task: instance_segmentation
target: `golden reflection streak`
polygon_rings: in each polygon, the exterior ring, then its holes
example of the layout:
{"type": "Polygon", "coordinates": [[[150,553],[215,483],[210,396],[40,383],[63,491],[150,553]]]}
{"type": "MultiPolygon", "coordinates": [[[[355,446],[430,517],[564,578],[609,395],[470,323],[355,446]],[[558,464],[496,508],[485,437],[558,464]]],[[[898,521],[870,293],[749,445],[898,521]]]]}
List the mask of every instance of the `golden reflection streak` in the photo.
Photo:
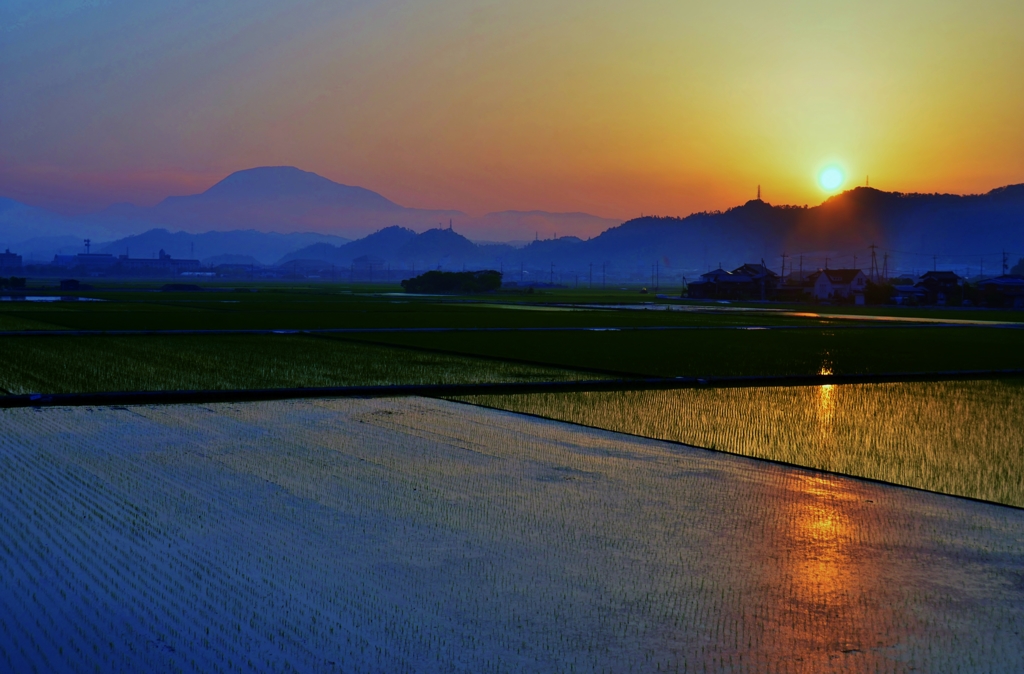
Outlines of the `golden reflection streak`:
{"type": "Polygon", "coordinates": [[[837,657],[856,657],[864,664],[873,659],[872,651],[885,641],[884,626],[890,622],[886,608],[865,600],[879,575],[872,556],[859,549],[858,541],[869,526],[863,504],[865,496],[854,481],[823,475],[800,475],[792,482],[785,514],[786,527],[783,536],[787,598],[790,615],[783,625],[780,636],[791,641],[792,652],[805,654],[793,670],[801,674],[829,670],[837,657]]]}

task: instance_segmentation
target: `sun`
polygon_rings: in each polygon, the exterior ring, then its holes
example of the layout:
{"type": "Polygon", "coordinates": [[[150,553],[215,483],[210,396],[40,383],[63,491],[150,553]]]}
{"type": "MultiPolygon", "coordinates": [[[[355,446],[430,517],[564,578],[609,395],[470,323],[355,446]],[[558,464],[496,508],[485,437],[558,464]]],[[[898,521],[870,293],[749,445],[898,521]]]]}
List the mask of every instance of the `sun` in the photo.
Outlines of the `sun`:
{"type": "Polygon", "coordinates": [[[820,186],[827,191],[834,191],[842,185],[844,178],[842,171],[835,166],[826,168],[820,173],[818,178],[820,186]]]}

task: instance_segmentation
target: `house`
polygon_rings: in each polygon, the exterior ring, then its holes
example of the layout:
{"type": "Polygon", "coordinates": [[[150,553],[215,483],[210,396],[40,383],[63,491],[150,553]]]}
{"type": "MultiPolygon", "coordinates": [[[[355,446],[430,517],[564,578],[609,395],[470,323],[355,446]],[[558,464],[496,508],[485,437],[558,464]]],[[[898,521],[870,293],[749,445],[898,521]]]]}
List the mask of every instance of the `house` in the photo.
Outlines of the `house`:
{"type": "Polygon", "coordinates": [[[773,297],[778,284],[778,275],[760,264],[747,263],[731,272],[719,268],[701,275],[700,280],[688,284],[688,296],[697,299],[766,299],[773,297]]]}
{"type": "Polygon", "coordinates": [[[900,305],[916,305],[925,303],[927,297],[927,293],[926,289],[920,286],[909,283],[901,283],[892,286],[892,294],[891,298],[894,303],[900,305]]]}
{"type": "Polygon", "coordinates": [[[810,274],[807,279],[809,293],[815,299],[820,301],[829,300],[849,300],[856,304],[864,304],[864,294],[867,284],[867,276],[860,269],[824,269],[810,274]]]}
{"type": "Polygon", "coordinates": [[[12,254],[8,248],[4,253],[0,253],[0,273],[5,274],[20,273],[22,269],[22,256],[13,253],[12,254]]]}
{"type": "Polygon", "coordinates": [[[921,276],[919,281],[915,285],[925,291],[923,301],[929,304],[946,305],[947,303],[954,304],[960,304],[963,299],[963,280],[958,275],[951,271],[930,271],[921,276]]]}
{"type": "Polygon", "coordinates": [[[981,303],[986,306],[993,307],[1010,307],[1024,310],[1024,276],[1018,275],[1003,275],[998,277],[986,279],[977,284],[981,303]]]}

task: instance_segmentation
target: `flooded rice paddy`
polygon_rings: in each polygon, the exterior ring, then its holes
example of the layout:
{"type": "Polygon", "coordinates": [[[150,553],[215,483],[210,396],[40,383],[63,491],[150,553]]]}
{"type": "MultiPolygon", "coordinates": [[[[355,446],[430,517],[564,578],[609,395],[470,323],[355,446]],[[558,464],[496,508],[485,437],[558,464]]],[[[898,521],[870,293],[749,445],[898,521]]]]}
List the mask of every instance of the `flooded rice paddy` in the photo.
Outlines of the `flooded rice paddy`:
{"type": "Polygon", "coordinates": [[[0,417],[0,670],[62,672],[126,671],[283,672],[770,672],[1021,671],[1024,667],[1024,511],[451,402],[420,399],[384,399],[123,408],[7,410],[0,417]]]}
{"type": "Polygon", "coordinates": [[[566,393],[471,397],[464,399],[477,404],[648,437],[673,441],[930,490],[1024,507],[1024,380],[961,381],[751,388],[720,388],[656,391],[566,393]]]}

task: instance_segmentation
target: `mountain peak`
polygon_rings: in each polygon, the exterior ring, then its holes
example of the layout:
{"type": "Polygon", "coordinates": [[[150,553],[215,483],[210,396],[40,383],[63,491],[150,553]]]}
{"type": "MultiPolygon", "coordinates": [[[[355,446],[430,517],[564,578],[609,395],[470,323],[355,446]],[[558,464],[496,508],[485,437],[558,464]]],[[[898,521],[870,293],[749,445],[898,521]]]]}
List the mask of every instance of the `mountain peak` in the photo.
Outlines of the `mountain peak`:
{"type": "Polygon", "coordinates": [[[363,188],[337,183],[315,173],[288,166],[268,166],[241,170],[232,173],[199,195],[169,197],[162,204],[182,204],[188,202],[260,202],[284,200],[302,200],[307,202],[366,210],[393,210],[402,208],[374,191],[363,188]]]}

